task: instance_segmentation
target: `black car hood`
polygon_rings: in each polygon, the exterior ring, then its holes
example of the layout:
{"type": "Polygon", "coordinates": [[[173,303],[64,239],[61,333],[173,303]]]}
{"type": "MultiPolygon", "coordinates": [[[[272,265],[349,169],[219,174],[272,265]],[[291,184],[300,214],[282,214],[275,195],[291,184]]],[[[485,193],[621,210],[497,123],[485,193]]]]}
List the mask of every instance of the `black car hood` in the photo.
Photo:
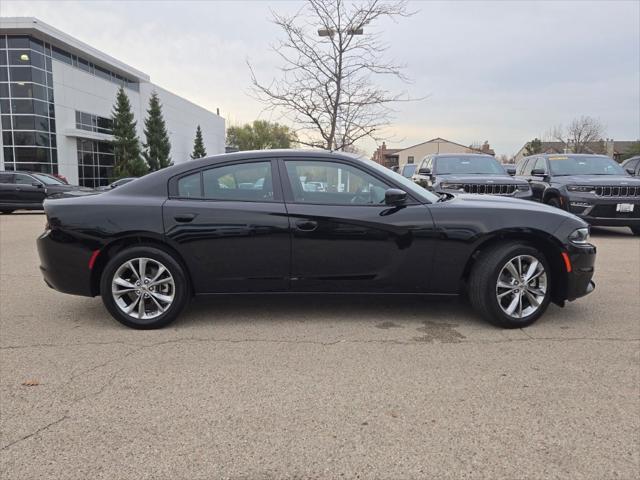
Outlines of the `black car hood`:
{"type": "Polygon", "coordinates": [[[500,184],[517,185],[526,184],[527,182],[523,180],[517,179],[507,174],[503,175],[495,174],[497,175],[483,174],[464,175],[446,174],[444,175],[436,174],[437,181],[440,183],[444,182],[455,183],[491,184],[500,184]]]}
{"type": "Polygon", "coordinates": [[[564,210],[541,203],[510,197],[491,195],[459,194],[452,194],[454,198],[445,202],[459,203],[465,206],[469,206],[481,208],[500,209],[519,209],[554,214],[579,219],[576,216],[564,210]]]}
{"type": "Polygon", "coordinates": [[[574,175],[570,176],[553,176],[553,182],[556,183],[570,185],[591,185],[614,186],[640,186],[640,179],[624,175],[574,175]]]}

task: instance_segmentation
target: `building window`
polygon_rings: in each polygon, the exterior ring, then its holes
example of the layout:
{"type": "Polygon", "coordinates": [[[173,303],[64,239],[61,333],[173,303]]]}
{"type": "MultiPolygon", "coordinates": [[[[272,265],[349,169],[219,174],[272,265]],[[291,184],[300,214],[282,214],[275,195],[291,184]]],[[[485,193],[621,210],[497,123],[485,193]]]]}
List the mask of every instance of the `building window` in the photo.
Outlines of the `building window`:
{"type": "Polygon", "coordinates": [[[77,149],[78,169],[79,185],[89,187],[95,187],[109,184],[113,176],[113,169],[115,162],[112,143],[85,139],[77,139],[77,149]]]}
{"type": "Polygon", "coordinates": [[[409,164],[413,164],[414,162],[414,156],[408,156],[408,162],[409,164]]]}
{"type": "Polygon", "coordinates": [[[113,132],[113,123],[112,119],[88,113],[76,111],[76,128],[111,135],[113,132]]]}
{"type": "Polygon", "coordinates": [[[29,36],[8,36],[2,35],[0,43],[0,103],[4,164],[5,170],[26,170],[53,173],[57,173],[57,160],[55,118],[55,111],[53,101],[53,81],[50,58],[51,50],[45,47],[44,42],[29,36]]]}

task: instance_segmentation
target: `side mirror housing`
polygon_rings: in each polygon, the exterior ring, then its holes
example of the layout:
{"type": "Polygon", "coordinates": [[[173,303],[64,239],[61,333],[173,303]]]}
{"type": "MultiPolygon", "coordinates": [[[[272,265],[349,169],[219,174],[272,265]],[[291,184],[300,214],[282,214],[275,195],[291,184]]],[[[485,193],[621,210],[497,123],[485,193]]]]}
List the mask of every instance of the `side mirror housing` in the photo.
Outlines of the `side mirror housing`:
{"type": "Polygon", "coordinates": [[[511,176],[515,176],[516,172],[516,168],[514,167],[509,166],[505,167],[506,172],[511,176]]]}
{"type": "Polygon", "coordinates": [[[418,174],[425,175],[429,175],[431,174],[431,170],[432,169],[424,167],[426,168],[421,168],[418,170],[418,174]]]}
{"type": "Polygon", "coordinates": [[[544,176],[546,175],[546,171],[543,169],[534,169],[531,171],[531,175],[534,176],[544,176]]]}
{"type": "Polygon", "coordinates": [[[37,182],[32,182],[32,184],[31,185],[38,188],[42,188],[44,186],[41,183],[37,182]]]}
{"type": "Polygon", "coordinates": [[[400,205],[405,203],[407,198],[407,193],[402,190],[392,188],[385,191],[385,205],[400,205]]]}

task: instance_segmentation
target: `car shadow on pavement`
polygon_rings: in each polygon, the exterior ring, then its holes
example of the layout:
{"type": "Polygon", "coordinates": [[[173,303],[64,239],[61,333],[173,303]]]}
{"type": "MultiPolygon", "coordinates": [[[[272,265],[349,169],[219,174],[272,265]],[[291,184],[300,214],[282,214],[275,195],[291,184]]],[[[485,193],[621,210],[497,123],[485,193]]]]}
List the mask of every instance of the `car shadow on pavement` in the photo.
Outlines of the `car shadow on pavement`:
{"type": "Polygon", "coordinates": [[[473,311],[469,304],[461,297],[405,295],[347,295],[335,294],[309,295],[305,294],[287,295],[217,295],[198,297],[193,300],[177,322],[181,325],[192,325],[201,323],[234,324],[245,322],[287,322],[318,321],[355,322],[370,321],[384,326],[391,324],[386,322],[436,322],[481,323],[482,321],[473,311]]]}
{"type": "Polygon", "coordinates": [[[633,238],[633,236],[630,229],[625,227],[591,227],[591,236],[597,238],[616,238],[629,237],[633,238]]]}

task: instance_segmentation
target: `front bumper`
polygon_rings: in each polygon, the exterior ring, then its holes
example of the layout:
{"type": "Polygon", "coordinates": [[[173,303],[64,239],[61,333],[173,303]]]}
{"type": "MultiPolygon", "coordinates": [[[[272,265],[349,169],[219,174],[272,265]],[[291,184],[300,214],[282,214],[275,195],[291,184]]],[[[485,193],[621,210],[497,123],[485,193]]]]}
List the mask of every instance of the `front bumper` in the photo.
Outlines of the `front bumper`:
{"type": "Polygon", "coordinates": [[[50,287],[63,293],[85,296],[95,296],[92,292],[91,271],[89,267],[89,261],[93,252],[60,230],[46,230],[37,240],[37,247],[40,259],[40,269],[46,284],[50,287]]]}
{"type": "Polygon", "coordinates": [[[600,198],[591,196],[575,196],[571,195],[567,200],[567,207],[570,212],[578,216],[590,224],[596,226],[621,226],[636,227],[640,226],[640,199],[636,197],[600,198]],[[616,209],[618,204],[633,204],[633,212],[618,212],[616,209]]]}
{"type": "Polygon", "coordinates": [[[590,244],[583,246],[570,246],[566,252],[568,256],[571,266],[571,271],[567,272],[566,299],[571,301],[591,293],[595,288],[595,284],[592,280],[594,270],[596,255],[596,247],[590,244]]]}

